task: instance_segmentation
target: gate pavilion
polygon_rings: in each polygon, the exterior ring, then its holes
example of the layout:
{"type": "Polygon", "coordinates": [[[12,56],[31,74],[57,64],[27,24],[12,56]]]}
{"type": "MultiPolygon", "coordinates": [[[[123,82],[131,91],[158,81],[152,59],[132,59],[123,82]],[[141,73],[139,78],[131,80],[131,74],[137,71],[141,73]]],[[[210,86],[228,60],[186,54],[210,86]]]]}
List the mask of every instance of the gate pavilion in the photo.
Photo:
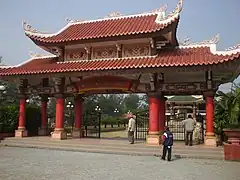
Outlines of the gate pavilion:
{"type": "Polygon", "coordinates": [[[56,126],[51,138],[66,139],[66,134],[64,130],[64,104],[66,96],[75,96],[75,122],[74,137],[80,137],[81,133],[82,113],[82,97],[90,94],[101,93],[147,93],[149,100],[149,130],[147,138],[147,144],[159,144],[160,140],[159,135],[164,129],[165,119],[165,96],[176,95],[204,95],[206,102],[206,124],[205,145],[216,145],[213,126],[214,118],[214,95],[219,85],[230,80],[230,76],[238,76],[240,69],[240,48],[235,47],[225,51],[216,51],[216,45],[219,35],[210,40],[192,44],[188,39],[181,43],[177,39],[176,34],[182,8],[183,0],[179,0],[175,9],[167,15],[165,7],[146,13],[125,16],[118,13],[113,13],[102,19],[80,21],[68,20],[68,24],[56,33],[44,33],[37,30],[25,22],[23,24],[25,34],[38,46],[52,54],[51,56],[32,55],[30,59],[16,66],[0,68],[0,79],[19,85],[20,106],[19,111],[19,125],[14,136],[21,137],[27,136],[27,129],[25,129],[25,120],[26,98],[31,94],[36,94],[42,97],[41,105],[42,123],[39,134],[46,134],[47,112],[47,103],[48,97],[56,97],[56,126]]]}

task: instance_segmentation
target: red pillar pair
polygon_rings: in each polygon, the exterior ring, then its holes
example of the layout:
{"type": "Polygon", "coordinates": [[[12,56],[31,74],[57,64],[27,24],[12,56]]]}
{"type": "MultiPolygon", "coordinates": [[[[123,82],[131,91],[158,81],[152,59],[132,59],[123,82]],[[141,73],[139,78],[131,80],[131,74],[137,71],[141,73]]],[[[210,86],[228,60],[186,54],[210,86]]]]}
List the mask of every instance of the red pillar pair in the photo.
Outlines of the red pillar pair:
{"type": "Polygon", "coordinates": [[[214,94],[212,93],[208,93],[205,95],[206,99],[206,128],[205,143],[206,145],[210,145],[215,146],[216,144],[216,139],[214,135],[214,94]]]}
{"type": "Polygon", "coordinates": [[[149,131],[147,141],[148,144],[151,144],[156,145],[160,143],[160,136],[159,138],[160,133],[164,131],[165,123],[165,98],[161,96],[160,97],[155,95],[149,97],[149,131]]]}

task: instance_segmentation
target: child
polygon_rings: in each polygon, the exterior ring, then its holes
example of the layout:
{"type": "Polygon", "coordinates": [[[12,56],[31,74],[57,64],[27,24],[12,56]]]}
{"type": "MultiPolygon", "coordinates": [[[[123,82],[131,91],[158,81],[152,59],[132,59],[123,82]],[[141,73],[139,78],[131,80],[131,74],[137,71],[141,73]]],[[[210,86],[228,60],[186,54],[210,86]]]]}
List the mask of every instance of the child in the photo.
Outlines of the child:
{"type": "Polygon", "coordinates": [[[163,135],[162,138],[163,144],[162,142],[163,146],[163,149],[162,160],[165,160],[166,156],[166,153],[168,153],[168,158],[167,156],[168,161],[171,161],[171,156],[173,141],[173,135],[171,131],[170,132],[169,127],[165,127],[165,130],[163,135]]]}

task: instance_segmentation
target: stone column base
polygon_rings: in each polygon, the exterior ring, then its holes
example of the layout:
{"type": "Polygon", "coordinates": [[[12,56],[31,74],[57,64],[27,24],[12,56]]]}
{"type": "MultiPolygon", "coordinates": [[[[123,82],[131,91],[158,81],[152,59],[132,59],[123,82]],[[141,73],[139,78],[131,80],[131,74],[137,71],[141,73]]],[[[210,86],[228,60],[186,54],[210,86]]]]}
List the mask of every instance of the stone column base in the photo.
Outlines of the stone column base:
{"type": "Polygon", "coordinates": [[[47,129],[46,127],[39,127],[38,130],[38,135],[41,136],[47,136],[47,132],[48,134],[47,129]]]}
{"type": "Polygon", "coordinates": [[[67,134],[63,129],[59,130],[56,130],[56,128],[52,134],[51,133],[51,138],[54,139],[62,140],[67,139],[67,134]]]}
{"type": "Polygon", "coordinates": [[[216,139],[216,138],[217,137],[213,136],[206,135],[204,140],[204,144],[208,146],[217,146],[216,139]]]}
{"type": "Polygon", "coordinates": [[[19,130],[15,130],[15,137],[22,137],[20,138],[24,137],[27,137],[28,135],[28,131],[24,129],[17,129],[19,130]]]}
{"type": "Polygon", "coordinates": [[[83,137],[82,135],[83,131],[80,129],[74,129],[72,133],[72,137],[75,138],[82,138],[83,137]]]}
{"type": "Polygon", "coordinates": [[[159,146],[161,143],[161,139],[159,134],[154,134],[156,135],[152,134],[148,134],[150,135],[147,135],[147,137],[146,141],[147,145],[155,145],[159,146]]]}

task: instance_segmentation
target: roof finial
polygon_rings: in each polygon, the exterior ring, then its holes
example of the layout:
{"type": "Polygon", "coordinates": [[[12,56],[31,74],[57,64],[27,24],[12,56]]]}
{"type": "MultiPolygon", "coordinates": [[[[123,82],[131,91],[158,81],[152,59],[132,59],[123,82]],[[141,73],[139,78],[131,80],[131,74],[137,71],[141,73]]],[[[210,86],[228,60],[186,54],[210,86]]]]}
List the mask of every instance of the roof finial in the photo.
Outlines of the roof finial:
{"type": "Polygon", "coordinates": [[[205,40],[198,43],[196,44],[217,44],[219,42],[220,38],[220,34],[219,33],[217,34],[213,37],[211,37],[213,38],[209,40],[205,40]]]}
{"type": "Polygon", "coordinates": [[[181,42],[181,40],[179,41],[179,45],[183,46],[196,45],[202,45],[217,44],[219,42],[220,38],[220,34],[216,34],[212,39],[208,40],[206,40],[198,42],[191,42],[191,38],[189,37],[184,38],[181,42]]]}
{"type": "MultiPolygon", "coordinates": [[[[162,23],[162,21],[163,21],[170,18],[174,16],[179,16],[179,15],[182,10],[183,2],[183,0],[179,0],[178,4],[174,11],[170,12],[166,17],[165,15],[165,11],[159,12],[159,13],[156,19],[156,23],[162,23]]],[[[166,4],[165,6],[164,5],[162,9],[166,9],[166,4]]]]}
{"type": "Polygon", "coordinates": [[[74,20],[72,19],[67,17],[66,19],[67,23],[72,23],[83,22],[85,20],[74,20]]]}
{"type": "Polygon", "coordinates": [[[240,51],[240,43],[238,44],[233,46],[226,49],[226,51],[236,50],[239,49],[240,51]]]}
{"type": "Polygon", "coordinates": [[[119,12],[111,12],[113,13],[109,13],[105,18],[108,18],[119,17],[123,15],[119,12]]]}
{"type": "Polygon", "coordinates": [[[29,54],[31,58],[43,57],[45,55],[40,54],[30,51],[29,54]]]}
{"type": "Polygon", "coordinates": [[[32,32],[35,33],[40,32],[35,29],[29,24],[25,21],[23,19],[22,24],[24,31],[32,32]]]}
{"type": "Polygon", "coordinates": [[[166,12],[166,11],[168,7],[167,3],[166,5],[165,3],[164,5],[157,9],[153,10],[152,9],[152,13],[166,12]]]}
{"type": "Polygon", "coordinates": [[[188,37],[186,37],[182,40],[179,41],[179,45],[186,46],[190,45],[191,43],[191,38],[187,36],[188,37]]]}

